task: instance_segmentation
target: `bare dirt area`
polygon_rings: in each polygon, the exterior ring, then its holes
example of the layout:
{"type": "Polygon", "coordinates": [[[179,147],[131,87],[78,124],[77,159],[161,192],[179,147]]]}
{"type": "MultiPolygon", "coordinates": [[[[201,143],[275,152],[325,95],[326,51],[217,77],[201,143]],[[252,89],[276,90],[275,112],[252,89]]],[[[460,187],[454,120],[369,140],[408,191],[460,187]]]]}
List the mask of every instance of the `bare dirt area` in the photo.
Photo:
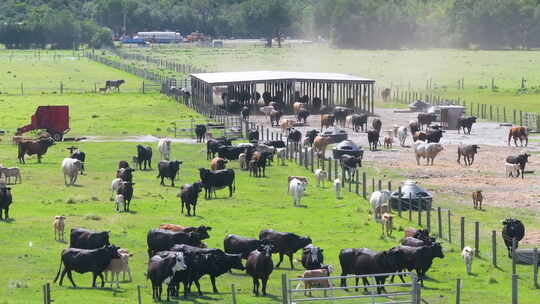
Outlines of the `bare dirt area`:
{"type": "MultiPolygon", "coordinates": [[[[493,206],[526,208],[536,212],[540,212],[540,177],[536,172],[525,174],[525,179],[517,178],[510,178],[505,176],[505,157],[517,154],[525,149],[529,152],[540,151],[540,142],[534,141],[535,137],[531,136],[532,141],[527,148],[508,146],[507,141],[508,128],[492,122],[479,122],[474,125],[470,135],[459,134],[454,130],[447,130],[441,140],[444,149],[435,160],[434,166],[425,166],[425,160],[421,160],[421,164],[417,165],[412,147],[412,140],[410,133],[406,143],[407,147],[401,147],[395,143],[393,149],[385,149],[381,147],[375,152],[368,151],[364,153],[364,161],[374,163],[377,167],[398,170],[409,178],[417,180],[431,188],[436,192],[450,194],[458,202],[472,205],[471,194],[473,190],[482,190],[484,195],[484,204],[486,208],[493,206]],[[477,144],[481,147],[473,165],[469,167],[457,163],[457,148],[458,144],[477,144]]],[[[390,129],[395,125],[407,125],[410,120],[416,119],[418,113],[405,113],[397,112],[393,109],[376,109],[376,114],[382,121],[384,130],[390,129]]],[[[367,133],[355,133],[348,127],[349,138],[364,149],[368,150],[367,133]]],[[[320,129],[320,116],[315,115],[308,118],[308,127],[297,127],[303,132],[315,128],[320,129]]],[[[536,171],[540,161],[534,154],[529,160],[526,171],[536,171]]],[[[263,116],[252,116],[252,119],[269,127],[269,119],[263,116]]],[[[540,238],[531,237],[540,244],[540,238]]],[[[273,128],[273,132],[280,132],[279,128],[273,128]]],[[[294,116],[285,116],[289,118],[294,119],[294,116]]]]}

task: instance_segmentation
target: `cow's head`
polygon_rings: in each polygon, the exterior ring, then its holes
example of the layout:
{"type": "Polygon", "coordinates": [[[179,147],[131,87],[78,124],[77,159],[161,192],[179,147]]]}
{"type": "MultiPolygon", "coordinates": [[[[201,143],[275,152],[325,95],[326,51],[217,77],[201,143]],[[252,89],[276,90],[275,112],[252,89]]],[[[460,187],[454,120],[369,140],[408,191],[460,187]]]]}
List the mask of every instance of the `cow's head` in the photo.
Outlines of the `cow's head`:
{"type": "Polygon", "coordinates": [[[100,249],[104,250],[111,259],[117,259],[121,258],[121,257],[118,251],[120,248],[114,245],[111,245],[107,243],[108,244],[104,246],[100,249]]]}
{"type": "Polygon", "coordinates": [[[230,254],[226,253],[226,258],[228,261],[231,268],[241,270],[245,270],[245,268],[242,262],[241,254],[230,254]]]}
{"type": "Polygon", "coordinates": [[[174,266],[172,268],[173,273],[187,269],[187,266],[185,262],[184,254],[181,252],[175,252],[174,254],[175,262],[174,266]]]}
{"type": "Polygon", "coordinates": [[[301,248],[302,248],[312,243],[312,241],[310,237],[308,236],[304,236],[306,237],[300,237],[299,240],[299,244],[301,248]]]}
{"type": "Polygon", "coordinates": [[[272,244],[270,242],[266,242],[262,241],[264,242],[256,249],[260,252],[264,254],[264,256],[269,257],[271,257],[272,251],[273,253],[276,249],[276,247],[272,244]]]}
{"type": "Polygon", "coordinates": [[[431,246],[431,248],[433,257],[444,258],[444,254],[442,250],[442,246],[440,243],[436,242],[431,246]]]}
{"type": "Polygon", "coordinates": [[[193,189],[196,193],[200,193],[201,192],[203,187],[203,183],[199,181],[200,182],[197,182],[193,183],[193,189]]]}
{"type": "Polygon", "coordinates": [[[478,149],[480,149],[480,147],[478,145],[474,144],[472,145],[471,146],[471,147],[473,151],[473,153],[478,153],[478,149]]]}
{"type": "Polygon", "coordinates": [[[210,238],[209,234],[208,233],[212,228],[208,226],[200,225],[196,230],[196,232],[198,232],[202,238],[202,239],[206,239],[210,238]]]}
{"type": "Polygon", "coordinates": [[[178,172],[179,169],[181,164],[183,163],[183,161],[179,161],[177,160],[175,161],[170,161],[169,164],[171,171],[176,172],[178,172]]]}

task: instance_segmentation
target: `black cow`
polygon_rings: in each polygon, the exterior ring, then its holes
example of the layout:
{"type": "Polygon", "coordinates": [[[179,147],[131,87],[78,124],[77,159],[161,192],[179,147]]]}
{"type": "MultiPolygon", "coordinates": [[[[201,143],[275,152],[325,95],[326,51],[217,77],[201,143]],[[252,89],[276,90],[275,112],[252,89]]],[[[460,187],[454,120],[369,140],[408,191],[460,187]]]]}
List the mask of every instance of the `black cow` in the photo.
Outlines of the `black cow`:
{"type": "Polygon", "coordinates": [[[354,112],[352,109],[345,107],[338,106],[334,108],[333,112],[336,124],[340,124],[343,128],[345,125],[346,121],[346,117],[354,112]]]}
{"type": "Polygon", "coordinates": [[[340,161],[341,167],[344,169],[349,180],[354,180],[354,177],[357,171],[357,168],[362,166],[362,155],[360,155],[356,157],[346,154],[345,154],[341,156],[340,161]]]}
{"type": "Polygon", "coordinates": [[[101,282],[101,287],[104,288],[104,281],[102,273],[110,264],[112,259],[120,258],[118,251],[119,248],[113,245],[107,245],[97,249],[88,249],[68,248],[63,250],[61,256],[61,261],[59,270],[54,280],[54,284],[60,275],[59,286],[62,286],[63,279],[66,273],[74,288],[76,286],[73,280],[71,271],[75,271],[78,273],[92,272],[93,278],[92,287],[96,287],[96,280],[99,275],[101,282]],[[63,264],[64,266],[61,276],[60,274],[63,264]]]}
{"type": "Polygon", "coordinates": [[[169,285],[167,289],[167,302],[170,299],[172,287],[172,280],[178,272],[182,272],[188,268],[184,256],[183,252],[175,252],[165,251],[151,257],[148,264],[147,277],[152,281],[153,297],[154,300],[161,301],[162,284],[165,283],[169,285]]]}
{"type": "Polygon", "coordinates": [[[245,151],[245,147],[229,146],[221,146],[217,148],[218,155],[221,159],[222,158],[229,160],[238,160],[239,156],[239,155],[245,151]]]}
{"type": "Polygon", "coordinates": [[[193,206],[193,215],[196,216],[196,206],[199,194],[202,190],[203,186],[202,182],[196,182],[192,184],[186,184],[180,187],[181,191],[178,195],[181,199],[181,215],[184,211],[184,205],[187,209],[187,215],[191,217],[191,206],[193,206]]]}
{"type": "Polygon", "coordinates": [[[439,143],[441,138],[443,137],[443,132],[445,131],[438,129],[431,128],[426,131],[426,139],[428,143],[439,143]]]}
{"type": "Polygon", "coordinates": [[[309,144],[307,145],[312,146],[315,138],[320,133],[318,130],[312,129],[314,130],[307,131],[305,135],[305,139],[304,144],[309,144]]]}
{"type": "Polygon", "coordinates": [[[81,175],[83,175],[83,173],[85,170],[84,166],[85,158],[85,152],[82,151],[77,148],[77,147],[72,146],[67,148],[70,152],[70,158],[80,160],[82,163],[81,171],[81,175]]]}
{"type": "Polygon", "coordinates": [[[379,138],[380,136],[379,131],[378,131],[374,129],[371,129],[367,132],[369,147],[371,151],[375,151],[377,150],[377,146],[379,142],[379,138]]]}
{"type": "Polygon", "coordinates": [[[169,161],[161,160],[158,164],[158,168],[159,174],[158,172],[157,178],[161,178],[161,180],[160,185],[164,185],[164,178],[170,178],[172,185],[170,186],[174,187],[175,186],[174,181],[179,171],[180,167],[180,165],[184,162],[180,161],[169,161]]]}
{"type": "Polygon", "coordinates": [[[364,131],[364,127],[365,127],[367,131],[367,124],[369,115],[367,114],[353,114],[351,117],[351,121],[352,127],[354,132],[359,132],[360,127],[363,133],[364,131]]]}
{"type": "Polygon", "coordinates": [[[286,146],[285,142],[281,140],[275,140],[271,141],[267,141],[263,142],[264,145],[271,146],[277,148],[285,148],[286,146]]]}
{"type": "MultiPolygon", "coordinates": [[[[423,287],[423,280],[426,273],[432,265],[434,258],[444,258],[444,255],[442,251],[442,246],[438,243],[434,243],[432,245],[417,247],[405,246],[401,245],[393,248],[389,251],[394,253],[401,252],[402,256],[400,260],[400,265],[396,271],[401,271],[404,269],[411,270],[415,269],[422,287],[423,287]]],[[[404,281],[402,277],[400,276],[402,281],[404,281]]]]}
{"type": "Polygon", "coordinates": [[[305,109],[302,109],[298,111],[297,116],[297,120],[299,123],[303,122],[304,124],[307,123],[307,119],[310,115],[310,113],[309,111],[305,109]]]}
{"type": "Polygon", "coordinates": [[[259,131],[256,129],[252,129],[248,131],[248,139],[250,142],[253,141],[258,141],[259,139],[259,131]]]}
{"type": "Polygon", "coordinates": [[[374,120],[373,118],[372,124],[372,128],[378,132],[379,134],[382,128],[382,121],[380,119],[376,118],[374,120]]]}
{"type": "Polygon", "coordinates": [[[310,244],[303,248],[302,257],[301,261],[304,268],[308,270],[320,269],[324,266],[324,262],[323,249],[310,244]]]}
{"type": "Polygon", "coordinates": [[[151,169],[152,149],[150,146],[147,146],[137,145],[137,155],[139,163],[138,164],[141,169],[143,164],[144,166],[144,170],[146,170],[148,164],[148,168],[151,169]]]}
{"type": "Polygon", "coordinates": [[[207,130],[207,129],[206,125],[202,124],[197,124],[195,127],[195,131],[197,142],[197,143],[204,142],[207,130]]]}
{"type": "Polygon", "coordinates": [[[11,189],[12,188],[4,186],[0,187],[0,220],[3,220],[2,215],[3,212],[5,215],[6,222],[9,218],[9,209],[12,202],[12,198],[11,189]]]}
{"type": "Polygon", "coordinates": [[[202,234],[192,231],[194,232],[173,231],[161,229],[153,229],[148,232],[147,237],[148,253],[149,257],[150,257],[157,252],[171,249],[175,244],[185,244],[198,247],[201,246],[201,242],[204,238],[202,234]]]}
{"type": "Polygon", "coordinates": [[[312,106],[311,108],[315,113],[320,111],[322,102],[320,97],[314,97],[312,100],[312,106]]]}
{"type": "Polygon", "coordinates": [[[250,111],[249,107],[244,106],[241,111],[240,113],[243,120],[249,120],[250,111]]]}
{"type": "Polygon", "coordinates": [[[294,144],[295,150],[302,138],[302,134],[299,130],[293,129],[291,129],[287,138],[287,143],[289,143],[290,142],[294,144]]]}
{"type": "Polygon", "coordinates": [[[207,142],[207,160],[214,158],[215,154],[218,153],[218,148],[223,145],[227,146],[231,145],[231,141],[229,139],[225,138],[219,138],[215,139],[209,139],[207,142]]]}
{"type": "Polygon", "coordinates": [[[272,252],[276,249],[272,244],[265,243],[260,245],[257,249],[252,251],[248,256],[246,266],[246,272],[252,277],[253,281],[253,292],[257,297],[259,293],[259,278],[262,282],[262,294],[266,296],[266,287],[269,277],[273,270],[272,252]]]}
{"type": "Polygon", "coordinates": [[[466,166],[469,166],[473,164],[475,156],[478,152],[479,146],[475,144],[471,145],[462,145],[458,146],[458,157],[457,161],[459,165],[460,164],[461,156],[463,156],[464,160],[466,166]]]}
{"type": "Polygon", "coordinates": [[[109,240],[109,231],[98,232],[81,228],[72,228],[70,234],[70,246],[68,246],[72,248],[87,249],[94,249],[102,247],[106,245],[110,245],[109,240]]]}
{"type": "Polygon", "coordinates": [[[517,248],[519,241],[521,241],[525,233],[525,229],[523,223],[519,220],[511,218],[506,218],[502,223],[504,226],[502,231],[502,235],[503,239],[508,251],[508,255],[511,259],[512,253],[513,239],[515,239],[515,248],[517,248]]]}
{"type": "MultiPolygon", "coordinates": [[[[524,173],[526,165],[530,156],[530,154],[525,153],[514,156],[508,156],[506,159],[506,163],[515,164],[519,164],[521,173],[522,180],[524,177],[524,173]]],[[[519,176],[519,171],[518,173],[518,178],[519,176]]]]}
{"type": "Polygon", "coordinates": [[[301,237],[293,233],[285,232],[280,232],[270,229],[265,229],[260,232],[259,237],[260,241],[267,241],[276,247],[274,252],[279,253],[280,258],[276,268],[280,268],[279,267],[283,260],[283,256],[286,255],[288,256],[290,261],[291,269],[294,269],[293,262],[293,254],[300,249],[312,243],[312,240],[308,237],[301,237]]]}
{"type": "Polygon", "coordinates": [[[422,130],[424,125],[426,125],[426,130],[427,130],[430,124],[436,120],[436,115],[431,113],[419,113],[418,116],[418,122],[420,129],[421,130],[422,130]]]}
{"type": "Polygon", "coordinates": [[[253,164],[252,169],[255,169],[251,172],[254,173],[255,178],[256,177],[260,177],[262,172],[262,176],[265,177],[265,170],[268,160],[274,155],[270,152],[263,152],[255,151],[252,156],[251,159],[250,163],[252,163],[253,164]]]}
{"type": "MultiPolygon", "coordinates": [[[[348,248],[340,250],[339,258],[342,271],[341,276],[345,276],[350,274],[357,275],[391,273],[399,270],[399,263],[403,255],[400,251],[386,251],[376,252],[366,248],[348,248]]],[[[382,276],[375,276],[376,284],[383,285],[387,277],[386,275],[382,276]]],[[[383,286],[378,286],[377,291],[379,294],[386,291],[383,286]]],[[[341,287],[346,287],[346,278],[341,278],[341,287]]],[[[369,284],[367,278],[363,277],[362,279],[365,286],[369,284]]],[[[355,285],[358,286],[359,279],[357,276],[355,285]]],[[[366,287],[364,291],[368,292],[366,287]]],[[[357,287],[355,291],[359,291],[357,287]]]]}
{"type": "Polygon", "coordinates": [[[130,203],[133,197],[133,185],[135,185],[135,183],[125,181],[120,184],[120,186],[117,191],[117,194],[122,194],[124,197],[124,210],[125,212],[129,212],[130,203]]]}
{"type": "Polygon", "coordinates": [[[121,179],[126,182],[132,182],[133,178],[133,176],[132,172],[135,171],[133,168],[129,168],[121,168],[117,170],[117,172],[116,177],[121,179]]]}
{"type": "Polygon", "coordinates": [[[119,161],[118,168],[119,169],[125,168],[129,168],[130,167],[128,162],[124,160],[120,160],[122,161],[119,161]]]}
{"type": "Polygon", "coordinates": [[[213,191],[215,196],[215,189],[222,189],[228,186],[229,188],[229,197],[232,197],[232,194],[235,190],[235,175],[234,170],[230,169],[225,169],[221,170],[213,171],[203,168],[199,168],[200,177],[202,182],[205,189],[205,199],[211,199],[211,194],[213,191]]]}
{"type": "Polygon", "coordinates": [[[230,234],[225,237],[224,242],[224,252],[232,254],[241,254],[242,259],[247,259],[250,252],[257,249],[263,242],[259,240],[254,238],[248,238],[232,234],[230,234]]]}
{"type": "Polygon", "coordinates": [[[473,116],[469,116],[471,117],[465,117],[459,118],[457,123],[458,129],[458,135],[463,127],[464,134],[470,135],[472,127],[473,124],[476,123],[477,117],[473,116]]]}
{"type": "Polygon", "coordinates": [[[126,82],[123,80],[107,80],[105,84],[105,89],[108,90],[114,88],[119,92],[119,87],[126,82]]]}
{"type": "Polygon", "coordinates": [[[283,116],[283,112],[279,110],[272,110],[269,115],[270,120],[271,124],[272,127],[277,126],[279,126],[279,122],[282,116],[283,116]]]}

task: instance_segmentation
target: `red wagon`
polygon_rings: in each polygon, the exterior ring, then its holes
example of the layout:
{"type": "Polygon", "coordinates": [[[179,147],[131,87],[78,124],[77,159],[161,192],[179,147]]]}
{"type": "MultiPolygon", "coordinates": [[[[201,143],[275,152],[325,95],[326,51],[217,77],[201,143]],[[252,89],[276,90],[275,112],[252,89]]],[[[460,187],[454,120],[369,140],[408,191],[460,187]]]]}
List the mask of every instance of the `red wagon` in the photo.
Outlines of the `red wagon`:
{"type": "Polygon", "coordinates": [[[39,129],[47,131],[52,136],[55,141],[61,141],[66,133],[70,131],[69,124],[69,107],[65,104],[60,106],[39,106],[34,115],[32,115],[30,124],[17,129],[16,135],[21,135],[26,132],[39,129]]]}

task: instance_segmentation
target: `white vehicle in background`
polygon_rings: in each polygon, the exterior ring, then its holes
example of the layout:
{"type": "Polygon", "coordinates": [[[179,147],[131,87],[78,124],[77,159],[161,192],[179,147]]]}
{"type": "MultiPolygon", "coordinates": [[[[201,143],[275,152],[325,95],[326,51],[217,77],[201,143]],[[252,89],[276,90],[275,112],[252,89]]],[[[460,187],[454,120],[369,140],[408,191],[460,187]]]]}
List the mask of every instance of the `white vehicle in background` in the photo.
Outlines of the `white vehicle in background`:
{"type": "Polygon", "coordinates": [[[162,32],[158,31],[155,31],[151,32],[138,32],[136,36],[133,38],[141,38],[148,42],[153,43],[177,43],[182,42],[183,38],[180,33],[176,32],[172,32],[166,31],[162,32]]]}

